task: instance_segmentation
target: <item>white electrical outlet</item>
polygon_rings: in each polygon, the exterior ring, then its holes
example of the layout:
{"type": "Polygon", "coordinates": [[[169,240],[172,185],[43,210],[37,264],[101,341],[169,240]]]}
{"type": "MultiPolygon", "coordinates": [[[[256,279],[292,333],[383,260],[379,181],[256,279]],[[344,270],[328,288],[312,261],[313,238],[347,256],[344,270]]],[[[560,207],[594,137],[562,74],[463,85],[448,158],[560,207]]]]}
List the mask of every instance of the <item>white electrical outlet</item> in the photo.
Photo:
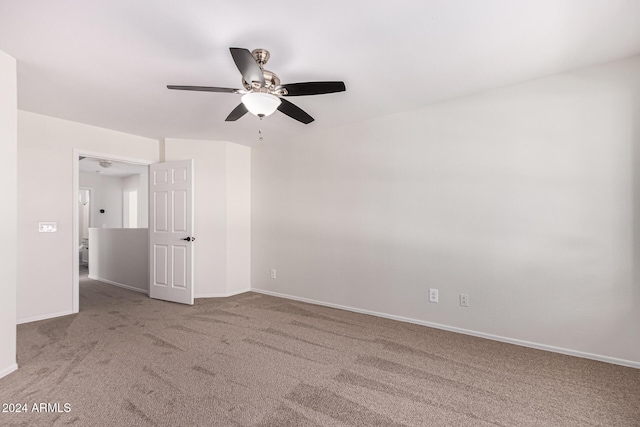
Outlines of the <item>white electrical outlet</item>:
{"type": "Polygon", "coordinates": [[[468,294],[460,294],[459,296],[460,302],[460,306],[467,307],[469,306],[469,298],[468,294]]]}
{"type": "Polygon", "coordinates": [[[271,269],[271,279],[275,279],[277,278],[277,274],[276,269],[271,269]]]}
{"type": "Polygon", "coordinates": [[[431,289],[433,288],[429,289],[429,301],[434,303],[438,303],[438,289],[431,289]]]}

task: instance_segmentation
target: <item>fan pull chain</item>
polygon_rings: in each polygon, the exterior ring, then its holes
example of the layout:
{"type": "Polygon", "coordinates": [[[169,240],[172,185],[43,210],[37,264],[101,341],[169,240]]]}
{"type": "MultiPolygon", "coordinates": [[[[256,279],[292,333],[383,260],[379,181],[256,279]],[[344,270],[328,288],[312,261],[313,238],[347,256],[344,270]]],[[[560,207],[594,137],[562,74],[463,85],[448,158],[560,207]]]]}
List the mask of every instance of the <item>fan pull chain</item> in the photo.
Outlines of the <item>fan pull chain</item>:
{"type": "Polygon", "coordinates": [[[259,141],[263,141],[263,138],[262,133],[260,128],[258,132],[259,136],[259,141]]]}

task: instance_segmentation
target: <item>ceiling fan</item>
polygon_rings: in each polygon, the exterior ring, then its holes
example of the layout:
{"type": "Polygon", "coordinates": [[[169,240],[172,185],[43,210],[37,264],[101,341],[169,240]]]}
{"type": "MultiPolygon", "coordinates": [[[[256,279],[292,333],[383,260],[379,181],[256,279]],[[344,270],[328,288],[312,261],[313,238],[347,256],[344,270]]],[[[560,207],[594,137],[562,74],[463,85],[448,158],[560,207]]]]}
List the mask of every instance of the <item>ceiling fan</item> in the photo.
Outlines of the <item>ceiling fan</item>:
{"type": "Polygon", "coordinates": [[[168,89],[242,94],[241,102],[228,116],[224,121],[236,121],[249,112],[261,118],[268,116],[277,110],[294,119],[306,124],[310,123],[315,119],[292,103],[282,97],[289,96],[302,96],[324,94],[346,91],[344,82],[338,81],[303,82],[299,83],[283,84],[275,73],[264,69],[265,65],[270,57],[270,53],[264,49],[256,49],[251,52],[245,48],[232,48],[230,50],[233,59],[242,76],[243,89],[197,86],[185,86],[167,85],[168,89]]]}

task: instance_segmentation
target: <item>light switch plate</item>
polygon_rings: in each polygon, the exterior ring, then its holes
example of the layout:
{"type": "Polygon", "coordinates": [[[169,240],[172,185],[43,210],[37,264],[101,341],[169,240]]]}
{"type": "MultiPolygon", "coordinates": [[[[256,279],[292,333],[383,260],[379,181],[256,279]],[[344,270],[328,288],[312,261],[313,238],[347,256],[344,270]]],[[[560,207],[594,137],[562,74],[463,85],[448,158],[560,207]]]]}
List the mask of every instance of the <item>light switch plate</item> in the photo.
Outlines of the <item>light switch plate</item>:
{"type": "Polygon", "coordinates": [[[39,222],[39,232],[44,233],[57,232],[57,223],[55,222],[39,222]]]}

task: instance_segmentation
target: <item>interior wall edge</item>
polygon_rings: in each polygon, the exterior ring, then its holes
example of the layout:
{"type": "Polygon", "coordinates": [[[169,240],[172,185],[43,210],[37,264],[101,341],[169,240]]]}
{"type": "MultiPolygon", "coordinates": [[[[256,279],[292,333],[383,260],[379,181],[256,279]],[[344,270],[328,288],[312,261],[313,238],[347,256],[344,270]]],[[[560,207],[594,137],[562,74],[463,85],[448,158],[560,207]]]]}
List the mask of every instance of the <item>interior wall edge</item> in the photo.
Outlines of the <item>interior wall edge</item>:
{"type": "Polygon", "coordinates": [[[2,378],[18,370],[18,366],[17,363],[15,363],[2,370],[0,370],[0,378],[2,378]]]}
{"type": "Polygon", "coordinates": [[[99,281],[104,283],[122,288],[129,290],[147,295],[149,295],[149,294],[148,290],[141,289],[114,281],[102,278],[98,276],[88,275],[88,279],[99,281]]]}
{"type": "Polygon", "coordinates": [[[22,235],[18,231],[19,214],[17,204],[19,200],[18,181],[18,162],[17,81],[17,60],[0,49],[0,139],[2,147],[2,155],[0,159],[0,178],[4,186],[3,191],[3,208],[0,214],[0,233],[4,245],[0,250],[0,271],[2,271],[2,284],[0,288],[0,377],[16,369],[17,339],[16,319],[17,315],[18,259],[16,248],[22,235]]]}
{"type": "Polygon", "coordinates": [[[66,310],[64,311],[58,312],[29,317],[18,319],[16,323],[19,324],[29,323],[37,321],[45,320],[54,318],[68,315],[75,314],[72,310],[66,310]]]}

